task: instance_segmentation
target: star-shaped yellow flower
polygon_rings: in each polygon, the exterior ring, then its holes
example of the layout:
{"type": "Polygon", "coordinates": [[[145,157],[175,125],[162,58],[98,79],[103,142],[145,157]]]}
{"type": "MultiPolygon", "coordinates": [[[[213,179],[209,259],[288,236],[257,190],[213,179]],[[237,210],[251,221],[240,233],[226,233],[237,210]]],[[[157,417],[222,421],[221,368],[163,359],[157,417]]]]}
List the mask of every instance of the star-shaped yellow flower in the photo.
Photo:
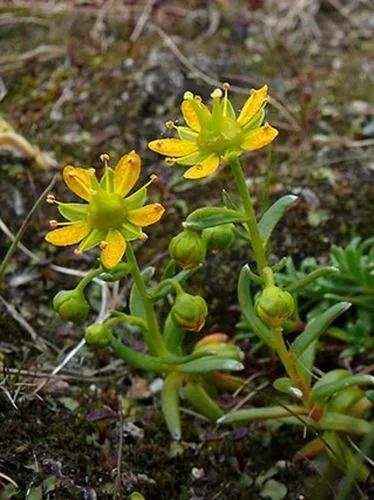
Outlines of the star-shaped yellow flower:
{"type": "Polygon", "coordinates": [[[158,222],[164,213],[164,207],[158,203],[154,203],[143,206],[147,195],[147,186],[154,181],[157,177],[153,175],[147,184],[131,195],[127,196],[134,186],[139,178],[141,170],[141,159],[136,152],[132,151],[121,158],[114,170],[107,165],[108,155],[101,155],[106,167],[100,183],[96,178],[94,169],[86,169],[68,166],[63,169],[63,178],[69,189],[88,203],[66,203],[58,202],[52,195],[46,200],[51,203],[56,203],[60,214],[70,222],[50,221],[51,230],[45,237],[46,241],[57,246],[66,246],[80,243],[74,253],[79,254],[96,246],[100,246],[101,254],[101,262],[105,268],[113,268],[120,262],[125,252],[128,241],[147,238],[141,228],[158,222]]]}
{"type": "Polygon", "coordinates": [[[167,122],[168,128],[176,128],[179,138],[155,139],[148,144],[151,150],[169,157],[166,161],[170,164],[176,163],[180,165],[191,166],[184,174],[185,178],[196,179],[208,176],[215,172],[222,161],[227,161],[239,156],[245,151],[253,151],[261,148],[272,142],[278,134],[278,131],[267,123],[262,125],[264,118],[264,109],[268,96],[268,88],[266,84],[258,90],[253,90],[237,117],[228,96],[229,84],[224,84],[224,93],[219,89],[215,89],[211,95],[213,99],[213,104],[211,112],[204,104],[199,96],[194,96],[191,92],[186,92],[181,106],[181,110],[187,127],[177,126],[172,122],[167,122]]]}

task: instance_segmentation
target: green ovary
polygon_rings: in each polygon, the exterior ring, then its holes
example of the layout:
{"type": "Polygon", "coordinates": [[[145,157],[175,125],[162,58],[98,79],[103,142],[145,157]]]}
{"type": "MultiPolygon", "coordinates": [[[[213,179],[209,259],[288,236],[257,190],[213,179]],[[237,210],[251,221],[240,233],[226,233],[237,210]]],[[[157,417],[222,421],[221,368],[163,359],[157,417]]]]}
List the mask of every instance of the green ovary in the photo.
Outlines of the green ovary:
{"type": "Polygon", "coordinates": [[[242,142],[243,136],[241,128],[236,121],[227,117],[221,117],[221,119],[211,124],[210,128],[203,128],[199,134],[197,139],[197,143],[200,149],[209,153],[223,154],[227,151],[232,150],[239,149],[242,142]]]}
{"type": "Polygon", "coordinates": [[[110,193],[103,191],[99,191],[92,199],[88,208],[88,218],[93,227],[100,229],[110,229],[119,228],[125,222],[126,216],[126,212],[124,200],[118,195],[114,193],[110,193]]]}

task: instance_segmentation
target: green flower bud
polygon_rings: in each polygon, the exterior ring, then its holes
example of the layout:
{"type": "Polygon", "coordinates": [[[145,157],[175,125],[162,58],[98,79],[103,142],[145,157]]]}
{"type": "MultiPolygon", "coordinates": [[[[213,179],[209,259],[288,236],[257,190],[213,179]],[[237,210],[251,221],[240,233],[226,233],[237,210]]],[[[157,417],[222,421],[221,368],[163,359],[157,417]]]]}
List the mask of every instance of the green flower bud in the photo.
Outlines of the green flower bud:
{"type": "Polygon", "coordinates": [[[201,330],[205,323],[208,312],[208,308],[204,299],[200,296],[195,296],[183,292],[178,294],[174,305],[171,310],[171,317],[174,322],[186,330],[197,332],[201,330]]]}
{"type": "Polygon", "coordinates": [[[206,245],[200,234],[194,231],[184,230],[170,241],[169,248],[169,255],[184,269],[189,269],[195,267],[204,261],[206,253],[206,245]]]}
{"type": "Polygon", "coordinates": [[[234,241],[235,237],[232,224],[224,224],[214,227],[205,229],[202,234],[203,238],[206,243],[208,248],[214,253],[218,253],[227,250],[231,246],[234,241]]]}
{"type": "Polygon", "coordinates": [[[64,290],[57,293],[53,300],[53,307],[63,320],[72,322],[78,324],[83,323],[88,317],[90,307],[82,291],[76,289],[71,290],[64,290]]]}
{"type": "Polygon", "coordinates": [[[280,327],[284,321],[290,317],[294,311],[295,307],[294,299],[290,293],[273,285],[271,286],[267,286],[256,301],[255,308],[257,314],[265,324],[271,327],[280,327]]]}
{"type": "Polygon", "coordinates": [[[109,345],[113,339],[113,335],[109,327],[104,324],[98,323],[92,323],[85,331],[85,339],[88,345],[94,348],[99,348],[97,349],[103,348],[109,345]]]}

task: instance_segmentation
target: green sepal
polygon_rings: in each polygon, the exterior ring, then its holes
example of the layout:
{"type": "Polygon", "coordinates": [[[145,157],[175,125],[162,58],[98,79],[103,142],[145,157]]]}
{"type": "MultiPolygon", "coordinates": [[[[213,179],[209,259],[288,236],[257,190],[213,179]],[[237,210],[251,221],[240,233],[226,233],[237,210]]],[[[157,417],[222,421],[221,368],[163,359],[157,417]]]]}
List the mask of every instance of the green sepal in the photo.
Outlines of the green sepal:
{"type": "Polygon", "coordinates": [[[120,231],[126,241],[132,241],[138,239],[139,239],[140,236],[142,231],[140,227],[134,225],[129,222],[127,222],[121,225],[120,231]]]}
{"type": "Polygon", "coordinates": [[[192,142],[195,142],[198,136],[198,133],[191,129],[191,128],[183,126],[178,126],[177,128],[177,132],[180,139],[192,142]]]}
{"type": "MultiPolygon", "coordinates": [[[[135,283],[134,283],[131,289],[129,301],[129,307],[131,315],[140,317],[146,320],[146,317],[143,305],[143,301],[141,296],[135,283]]],[[[155,268],[150,266],[141,271],[142,276],[145,284],[149,283],[155,272],[155,268]]]]}
{"type": "Polygon", "coordinates": [[[92,229],[90,233],[83,239],[79,246],[79,250],[85,251],[89,250],[99,245],[101,241],[105,240],[108,230],[92,229]]]}
{"type": "Polygon", "coordinates": [[[263,107],[261,110],[257,112],[251,120],[247,123],[243,129],[243,131],[244,135],[251,131],[252,130],[261,126],[265,117],[265,112],[263,107]]]}
{"type": "Polygon", "coordinates": [[[302,391],[297,387],[295,386],[294,382],[292,382],[290,378],[286,377],[282,377],[277,379],[273,382],[273,387],[280,392],[285,393],[291,396],[296,398],[301,399],[303,395],[302,391]]]}
{"type": "Polygon", "coordinates": [[[273,332],[265,325],[255,313],[252,301],[251,292],[251,276],[249,272],[249,266],[245,264],[240,273],[238,285],[238,295],[241,311],[255,333],[264,343],[273,348],[274,344],[273,332]]]}
{"type": "Polygon", "coordinates": [[[124,206],[125,206],[127,210],[133,210],[139,208],[143,206],[146,200],[147,196],[147,188],[143,187],[131,195],[125,198],[124,201],[124,206]]]}
{"type": "Polygon", "coordinates": [[[205,357],[200,359],[194,360],[184,364],[180,368],[181,372],[186,373],[206,373],[214,371],[241,371],[244,367],[241,363],[233,359],[221,358],[217,356],[213,356],[211,357],[205,357]]]}
{"type": "Polygon", "coordinates": [[[178,163],[178,165],[187,166],[196,165],[194,164],[200,163],[205,160],[209,156],[207,153],[198,151],[176,159],[176,163],[178,163]]]}
{"type": "Polygon", "coordinates": [[[218,419],[223,416],[223,411],[219,407],[212,399],[200,383],[191,380],[186,384],[185,391],[185,395],[188,400],[193,407],[200,413],[210,420],[214,422],[218,419]]]}
{"type": "Polygon", "coordinates": [[[300,356],[307,349],[310,344],[318,339],[327,329],[334,320],[350,308],[351,304],[348,302],[341,302],[334,305],[318,317],[314,319],[309,323],[301,334],[296,338],[292,344],[292,349],[296,356],[300,356]]]}
{"type": "Polygon", "coordinates": [[[181,437],[181,423],[179,401],[179,391],[182,380],[181,374],[176,372],[172,372],[165,379],[161,395],[161,405],[163,414],[169,431],[174,440],[179,440],[181,437]]]}
{"type": "Polygon", "coordinates": [[[374,376],[368,375],[352,375],[332,383],[327,383],[323,384],[315,385],[311,393],[311,402],[321,401],[325,400],[334,394],[338,392],[348,388],[352,386],[370,385],[374,385],[374,376]]]}
{"type": "Polygon", "coordinates": [[[236,210],[229,209],[225,207],[205,207],[196,210],[189,215],[183,225],[187,229],[198,231],[207,228],[229,223],[242,222],[246,221],[246,215],[236,210]]]}
{"type": "Polygon", "coordinates": [[[66,219],[73,222],[83,220],[86,218],[88,204],[76,203],[65,203],[57,202],[57,208],[60,214],[66,219]]]}
{"type": "Polygon", "coordinates": [[[264,247],[266,247],[269,240],[273,231],[277,224],[281,219],[290,206],[297,200],[297,196],[293,195],[286,195],[281,198],[274,203],[264,214],[260,220],[258,225],[260,234],[264,247]]]}

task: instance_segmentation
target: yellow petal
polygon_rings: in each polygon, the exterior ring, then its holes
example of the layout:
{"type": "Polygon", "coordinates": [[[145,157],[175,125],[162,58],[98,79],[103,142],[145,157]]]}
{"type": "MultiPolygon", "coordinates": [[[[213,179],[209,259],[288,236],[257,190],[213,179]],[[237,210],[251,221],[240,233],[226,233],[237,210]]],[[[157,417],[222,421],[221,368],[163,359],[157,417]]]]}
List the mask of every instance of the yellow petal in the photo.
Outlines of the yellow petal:
{"type": "Polygon", "coordinates": [[[242,127],[251,120],[254,116],[262,107],[267,100],[268,96],[268,87],[269,86],[265,85],[258,90],[254,90],[249,97],[243,107],[237,120],[237,121],[242,127]]]}
{"type": "Polygon", "coordinates": [[[278,134],[278,130],[266,123],[264,126],[258,128],[253,130],[246,135],[243,142],[241,146],[244,150],[253,151],[261,148],[271,143],[275,139],[278,134]]]}
{"type": "Polygon", "coordinates": [[[150,142],[148,145],[151,150],[166,156],[177,157],[185,156],[194,152],[198,149],[196,143],[184,140],[177,139],[173,138],[169,138],[165,139],[158,139],[150,142]]]}
{"type": "Polygon", "coordinates": [[[219,165],[219,156],[210,156],[205,160],[195,165],[189,169],[184,173],[184,177],[188,179],[197,179],[201,178],[206,177],[214,173],[217,169],[219,165]]]}
{"type": "Polygon", "coordinates": [[[128,220],[134,224],[139,227],[144,227],[155,223],[159,221],[165,211],[164,207],[161,204],[155,203],[149,204],[141,208],[129,211],[128,216],[128,220]]]}
{"type": "Polygon", "coordinates": [[[181,106],[181,111],[184,119],[187,125],[192,129],[196,131],[200,131],[200,123],[196,112],[194,109],[190,99],[184,99],[181,106]]]}
{"type": "Polygon", "coordinates": [[[100,255],[101,261],[105,268],[111,269],[117,265],[121,260],[125,252],[126,248],[126,242],[119,230],[111,229],[113,230],[109,230],[105,240],[102,245],[101,253],[100,255]]]}
{"type": "Polygon", "coordinates": [[[141,160],[139,156],[135,151],[131,151],[130,153],[123,156],[119,161],[115,169],[114,178],[114,189],[115,193],[121,196],[126,196],[135,185],[140,175],[141,167],[141,160]]]}
{"type": "Polygon", "coordinates": [[[49,232],[45,237],[46,241],[54,245],[59,246],[66,246],[78,243],[87,236],[90,231],[90,227],[88,223],[80,221],[82,222],[75,222],[67,226],[62,227],[49,232]]]}
{"type": "Polygon", "coordinates": [[[66,166],[63,171],[63,178],[69,189],[75,194],[88,202],[91,198],[93,189],[92,181],[94,174],[94,169],[87,169],[77,168],[73,166],[66,166]]]}

